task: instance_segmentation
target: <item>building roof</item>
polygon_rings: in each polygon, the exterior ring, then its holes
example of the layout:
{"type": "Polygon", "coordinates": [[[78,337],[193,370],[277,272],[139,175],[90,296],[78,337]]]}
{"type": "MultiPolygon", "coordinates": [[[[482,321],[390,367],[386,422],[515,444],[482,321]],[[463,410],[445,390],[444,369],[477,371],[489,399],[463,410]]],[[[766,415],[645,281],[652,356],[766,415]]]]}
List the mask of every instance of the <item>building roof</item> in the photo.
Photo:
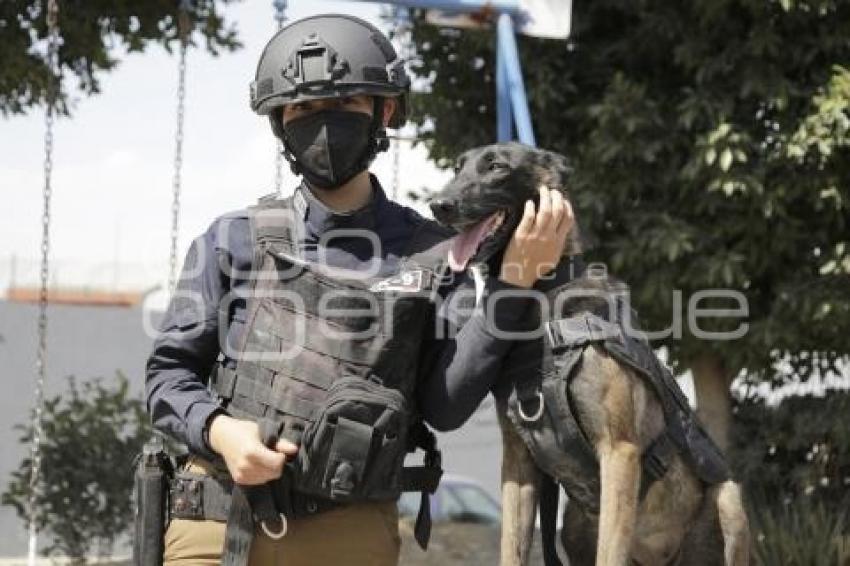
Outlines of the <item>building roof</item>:
{"type": "MultiPolygon", "coordinates": [[[[145,291],[112,291],[84,288],[50,288],[47,295],[48,301],[52,304],[94,306],[132,307],[140,305],[146,295],[145,291]]],[[[6,301],[20,303],[38,303],[40,298],[40,289],[33,287],[10,287],[6,293],[6,301]]]]}

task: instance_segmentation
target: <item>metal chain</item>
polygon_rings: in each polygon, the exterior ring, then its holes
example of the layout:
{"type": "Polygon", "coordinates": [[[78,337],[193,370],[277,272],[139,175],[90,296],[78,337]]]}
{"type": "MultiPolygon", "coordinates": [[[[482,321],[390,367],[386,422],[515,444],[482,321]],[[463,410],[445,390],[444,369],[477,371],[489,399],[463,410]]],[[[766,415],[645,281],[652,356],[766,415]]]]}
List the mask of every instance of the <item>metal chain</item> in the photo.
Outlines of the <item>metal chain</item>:
{"type": "Polygon", "coordinates": [[[393,152],[393,161],[392,184],[392,200],[396,202],[400,189],[400,158],[401,150],[400,145],[401,143],[399,138],[395,137],[392,142],[393,152]]]}
{"type": "MultiPolygon", "coordinates": [[[[282,196],[283,171],[285,160],[283,153],[284,150],[282,142],[278,139],[276,143],[275,170],[274,184],[277,195],[282,196]]],[[[277,28],[279,32],[282,29],[286,20],[285,12],[287,5],[287,0],[274,0],[273,5],[275,9],[275,18],[277,22],[277,28]]]]}
{"type": "Polygon", "coordinates": [[[189,31],[187,21],[190,4],[184,0],[180,5],[182,22],[180,27],[181,41],[179,56],[176,122],[172,188],[173,197],[171,209],[172,215],[168,291],[173,295],[177,281],[178,253],[178,240],[180,228],[181,175],[182,171],[183,149],[183,129],[185,113],[186,80],[188,36],[189,31]]]}
{"type": "MultiPolygon", "coordinates": [[[[393,12],[393,16],[395,31],[394,35],[398,46],[398,56],[407,63],[410,53],[410,17],[407,8],[401,7],[394,7],[393,12]]],[[[392,200],[397,200],[401,191],[401,133],[397,131],[392,143],[393,158],[392,181],[392,200]]]]}
{"type": "Polygon", "coordinates": [[[43,172],[44,183],[43,192],[42,235],[41,249],[40,284],[37,327],[38,340],[36,362],[35,406],[33,416],[33,433],[31,449],[31,466],[28,503],[29,533],[28,564],[35,565],[37,545],[37,511],[40,492],[41,456],[41,444],[44,432],[42,419],[44,402],[44,386],[46,378],[47,351],[49,262],[50,226],[50,206],[52,193],[53,149],[53,132],[56,102],[60,91],[59,45],[58,0],[48,0],[46,14],[48,35],[47,60],[51,75],[48,85],[47,107],[45,121],[44,159],[43,172]]]}
{"type": "Polygon", "coordinates": [[[283,153],[284,149],[281,141],[277,139],[276,146],[277,144],[275,160],[275,177],[274,182],[275,190],[279,198],[282,195],[283,169],[285,159],[283,153]]]}

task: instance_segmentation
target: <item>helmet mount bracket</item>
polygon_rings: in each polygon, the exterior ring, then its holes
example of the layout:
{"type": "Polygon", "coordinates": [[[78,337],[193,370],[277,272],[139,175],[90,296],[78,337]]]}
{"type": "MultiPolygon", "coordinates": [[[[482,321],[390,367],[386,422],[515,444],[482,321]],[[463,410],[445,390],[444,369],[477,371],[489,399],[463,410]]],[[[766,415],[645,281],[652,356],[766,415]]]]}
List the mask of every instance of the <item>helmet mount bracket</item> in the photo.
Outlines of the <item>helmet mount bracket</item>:
{"type": "Polygon", "coordinates": [[[348,61],[343,58],[326,42],[318,34],[314,33],[303,40],[303,46],[293,53],[282,71],[282,76],[292,84],[301,87],[309,88],[315,86],[322,88],[326,87],[347,74],[351,70],[348,61]]]}

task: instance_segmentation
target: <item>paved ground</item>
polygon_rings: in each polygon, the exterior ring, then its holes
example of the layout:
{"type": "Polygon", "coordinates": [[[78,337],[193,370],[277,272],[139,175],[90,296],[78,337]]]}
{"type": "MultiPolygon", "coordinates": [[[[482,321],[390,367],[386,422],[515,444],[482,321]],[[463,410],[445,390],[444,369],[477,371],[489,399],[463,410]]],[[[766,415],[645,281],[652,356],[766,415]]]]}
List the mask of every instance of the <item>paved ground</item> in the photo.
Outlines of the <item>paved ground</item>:
{"type": "MultiPolygon", "coordinates": [[[[432,536],[427,552],[422,551],[413,538],[411,523],[403,521],[400,529],[402,536],[402,548],[400,566],[493,566],[499,564],[499,527],[471,524],[449,523],[437,523],[433,525],[432,536]]],[[[542,559],[539,536],[537,536],[532,547],[531,564],[542,564],[542,559]]]]}

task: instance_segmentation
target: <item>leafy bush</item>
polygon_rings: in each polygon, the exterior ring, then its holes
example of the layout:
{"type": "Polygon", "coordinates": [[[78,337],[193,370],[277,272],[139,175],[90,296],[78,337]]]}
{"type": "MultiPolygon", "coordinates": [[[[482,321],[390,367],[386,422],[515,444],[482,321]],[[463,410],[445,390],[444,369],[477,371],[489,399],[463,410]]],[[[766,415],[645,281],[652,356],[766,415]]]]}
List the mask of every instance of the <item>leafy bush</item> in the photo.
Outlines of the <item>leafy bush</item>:
{"type": "Polygon", "coordinates": [[[776,406],[769,406],[761,400],[746,400],[735,407],[735,429],[731,456],[735,469],[747,492],[763,494],[766,501],[790,504],[804,496],[816,502],[823,502],[827,510],[840,511],[843,497],[850,489],[850,419],[850,392],[833,390],[823,397],[809,395],[787,398],[776,406]]]}
{"type": "MultiPolygon", "coordinates": [[[[78,384],[72,376],[65,394],[46,399],[43,416],[44,436],[41,443],[42,462],[37,491],[36,522],[39,530],[49,532],[49,543],[43,550],[45,555],[55,554],[64,555],[83,563],[86,556],[93,554],[104,555],[109,553],[118,537],[129,532],[132,522],[131,495],[133,483],[132,462],[151,432],[143,401],[128,397],[128,381],[120,372],[115,382],[105,385],[98,379],[78,384]]],[[[28,455],[20,464],[2,496],[2,504],[14,507],[20,518],[28,520],[27,502],[30,491],[29,481],[32,462],[28,455]]],[[[33,433],[32,424],[16,426],[22,432],[21,443],[30,444],[33,433]]]]}
{"type": "Polygon", "coordinates": [[[786,504],[767,503],[759,498],[758,503],[752,502],[750,516],[753,535],[753,557],[758,566],[850,566],[850,518],[847,513],[850,508],[850,496],[839,499],[839,509],[831,510],[821,501],[815,501],[803,495],[796,501],[786,504]]]}
{"type": "Polygon", "coordinates": [[[832,391],[822,397],[809,395],[787,398],[778,405],[769,407],[763,400],[747,399],[735,406],[736,419],[730,456],[738,477],[744,484],[753,535],[753,556],[758,566],[850,566],[850,422],[846,419],[850,411],[850,391],[832,391]]]}

